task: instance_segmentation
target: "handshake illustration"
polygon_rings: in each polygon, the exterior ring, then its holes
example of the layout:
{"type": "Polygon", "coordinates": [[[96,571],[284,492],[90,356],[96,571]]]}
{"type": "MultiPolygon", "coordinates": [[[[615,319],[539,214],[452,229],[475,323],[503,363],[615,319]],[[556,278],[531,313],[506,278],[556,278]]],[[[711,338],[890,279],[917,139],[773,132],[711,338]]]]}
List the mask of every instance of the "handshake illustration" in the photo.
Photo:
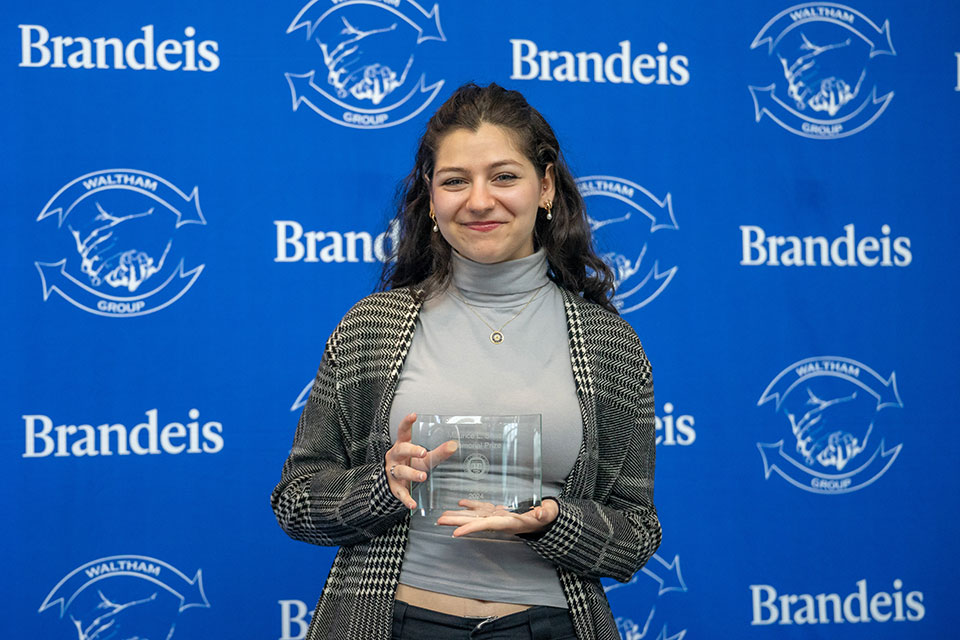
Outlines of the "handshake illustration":
{"type": "Polygon", "coordinates": [[[156,259],[148,252],[124,242],[119,226],[132,220],[147,218],[153,214],[153,207],[144,212],[123,216],[113,215],[96,202],[98,214],[80,230],[70,227],[81,262],[81,270],[89,279],[93,286],[99,286],[104,283],[115,289],[122,288],[134,293],[148,279],[161,270],[173,240],[168,240],[164,248],[154,252],[161,254],[156,259]]]}
{"type": "Polygon", "coordinates": [[[825,467],[834,467],[840,472],[853,458],[864,450],[873,424],[863,429],[864,433],[854,433],[847,425],[856,420],[858,405],[868,402],[865,398],[858,403],[857,391],[850,395],[826,400],[819,398],[808,386],[806,401],[799,406],[787,409],[787,413],[797,444],[797,450],[809,464],[815,460],[825,467]]]}
{"type": "Polygon", "coordinates": [[[363,29],[341,16],[339,23],[333,19],[319,25],[315,40],[323,53],[324,63],[328,70],[327,81],[335,90],[338,97],[345,98],[349,96],[378,105],[393,91],[404,84],[413,61],[412,48],[416,39],[412,31],[397,23],[379,28],[363,29]]]}
{"type": "Polygon", "coordinates": [[[788,84],[788,96],[793,99],[797,109],[804,112],[807,108],[834,117],[841,108],[857,96],[866,72],[851,49],[852,43],[850,37],[843,41],[824,45],[816,45],[801,33],[800,42],[789,56],[777,52],[788,84]],[[856,81],[852,85],[848,78],[855,77],[856,81]]]}

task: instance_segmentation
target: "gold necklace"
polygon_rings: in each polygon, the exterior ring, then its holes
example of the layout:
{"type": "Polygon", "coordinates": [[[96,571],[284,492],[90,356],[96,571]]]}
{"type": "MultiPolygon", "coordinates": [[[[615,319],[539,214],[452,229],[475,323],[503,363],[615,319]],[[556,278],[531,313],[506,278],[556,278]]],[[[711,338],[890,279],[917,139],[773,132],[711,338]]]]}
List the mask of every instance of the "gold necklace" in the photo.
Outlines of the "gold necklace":
{"type": "Polygon", "coordinates": [[[498,328],[495,328],[491,325],[478,313],[474,307],[455,291],[455,287],[451,289],[454,295],[470,309],[492,332],[489,337],[490,341],[497,346],[504,341],[503,329],[511,322],[519,316],[538,296],[540,292],[549,283],[539,286],[535,291],[533,295],[519,311],[498,328]]]}

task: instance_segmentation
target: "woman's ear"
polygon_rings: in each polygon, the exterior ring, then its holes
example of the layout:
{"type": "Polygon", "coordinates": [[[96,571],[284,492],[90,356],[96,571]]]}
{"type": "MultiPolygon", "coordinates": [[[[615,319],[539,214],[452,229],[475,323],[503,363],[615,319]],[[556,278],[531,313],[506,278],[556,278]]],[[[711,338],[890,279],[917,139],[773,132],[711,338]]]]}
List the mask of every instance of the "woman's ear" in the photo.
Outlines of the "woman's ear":
{"type": "Polygon", "coordinates": [[[549,163],[545,168],[543,177],[541,180],[541,199],[553,201],[555,197],[555,188],[554,165],[553,163],[549,163]]]}

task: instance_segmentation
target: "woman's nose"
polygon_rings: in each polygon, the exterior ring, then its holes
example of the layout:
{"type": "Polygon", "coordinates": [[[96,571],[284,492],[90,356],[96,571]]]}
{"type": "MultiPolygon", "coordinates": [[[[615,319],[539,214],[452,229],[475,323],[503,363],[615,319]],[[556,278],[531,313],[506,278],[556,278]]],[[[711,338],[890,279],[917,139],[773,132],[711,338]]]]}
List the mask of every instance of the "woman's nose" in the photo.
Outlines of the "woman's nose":
{"type": "Polygon", "coordinates": [[[482,181],[477,181],[471,186],[469,197],[467,202],[467,206],[470,211],[477,212],[486,212],[494,206],[494,200],[487,185],[482,181]]]}

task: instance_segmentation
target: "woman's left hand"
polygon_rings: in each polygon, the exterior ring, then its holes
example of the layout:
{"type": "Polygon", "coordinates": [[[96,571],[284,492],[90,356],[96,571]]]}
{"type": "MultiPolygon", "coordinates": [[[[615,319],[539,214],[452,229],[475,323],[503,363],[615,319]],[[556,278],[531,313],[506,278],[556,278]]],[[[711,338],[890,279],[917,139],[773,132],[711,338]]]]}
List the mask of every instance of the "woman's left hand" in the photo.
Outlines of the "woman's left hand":
{"type": "Polygon", "coordinates": [[[534,507],[524,513],[511,512],[503,505],[494,505],[490,503],[464,499],[459,501],[459,505],[466,509],[454,511],[445,511],[437,521],[437,525],[454,526],[453,537],[458,537],[481,531],[499,531],[513,534],[532,533],[543,529],[557,518],[558,512],[557,503],[553,500],[544,500],[540,506],[534,507]]]}

